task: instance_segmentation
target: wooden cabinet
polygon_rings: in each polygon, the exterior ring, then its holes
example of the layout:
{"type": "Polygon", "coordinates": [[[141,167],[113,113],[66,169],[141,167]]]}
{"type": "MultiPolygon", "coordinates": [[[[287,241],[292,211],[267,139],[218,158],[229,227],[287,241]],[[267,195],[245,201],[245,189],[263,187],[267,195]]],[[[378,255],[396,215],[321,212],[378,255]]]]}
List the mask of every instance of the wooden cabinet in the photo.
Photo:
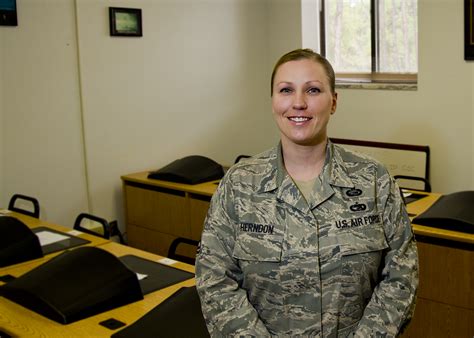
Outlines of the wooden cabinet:
{"type": "Polygon", "coordinates": [[[417,236],[417,243],[419,258],[420,281],[415,312],[412,322],[402,337],[437,337],[441,338],[474,337],[474,244],[455,242],[429,237],[417,236]]]}
{"type": "MultiPolygon", "coordinates": [[[[453,338],[464,337],[469,338],[474,337],[474,234],[463,233],[413,224],[413,228],[417,242],[419,261],[419,276],[420,280],[415,311],[412,322],[402,336],[404,338],[408,337],[453,338]]],[[[439,194],[430,194],[429,196],[408,205],[408,213],[420,214],[439,198],[439,194]]]]}
{"type": "Polygon", "coordinates": [[[460,338],[464,337],[469,338],[473,337],[474,329],[474,311],[469,309],[462,308],[418,297],[417,301],[416,310],[412,322],[408,327],[406,332],[402,336],[403,338],[410,337],[417,338],[421,337],[440,338],[460,338]]]}
{"type": "MultiPolygon", "coordinates": [[[[129,245],[138,248],[161,255],[167,256],[169,247],[173,240],[179,237],[197,240],[200,239],[204,221],[208,210],[211,197],[217,187],[216,182],[207,182],[202,184],[190,185],[156,180],[147,178],[148,171],[122,176],[126,220],[127,236],[129,245]]],[[[195,257],[195,248],[184,244],[179,246],[179,253],[191,257],[195,257]]]]}

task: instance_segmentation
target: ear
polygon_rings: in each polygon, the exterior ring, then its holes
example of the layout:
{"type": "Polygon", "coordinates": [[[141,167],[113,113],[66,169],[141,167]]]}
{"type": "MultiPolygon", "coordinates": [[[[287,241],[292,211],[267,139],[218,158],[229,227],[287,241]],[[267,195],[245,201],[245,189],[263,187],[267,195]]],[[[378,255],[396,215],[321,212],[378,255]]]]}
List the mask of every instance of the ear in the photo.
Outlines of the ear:
{"type": "Polygon", "coordinates": [[[337,104],[337,93],[334,93],[332,96],[332,100],[331,115],[335,113],[336,112],[337,104]]]}

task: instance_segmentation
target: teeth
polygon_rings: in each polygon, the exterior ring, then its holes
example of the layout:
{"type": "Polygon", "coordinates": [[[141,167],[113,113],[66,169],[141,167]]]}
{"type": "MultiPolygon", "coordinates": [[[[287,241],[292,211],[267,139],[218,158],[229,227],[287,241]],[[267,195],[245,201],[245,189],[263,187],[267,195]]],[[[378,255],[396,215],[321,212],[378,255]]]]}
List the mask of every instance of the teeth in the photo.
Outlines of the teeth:
{"type": "Polygon", "coordinates": [[[291,121],[298,122],[304,122],[309,120],[309,118],[307,117],[291,117],[289,118],[291,121]]]}

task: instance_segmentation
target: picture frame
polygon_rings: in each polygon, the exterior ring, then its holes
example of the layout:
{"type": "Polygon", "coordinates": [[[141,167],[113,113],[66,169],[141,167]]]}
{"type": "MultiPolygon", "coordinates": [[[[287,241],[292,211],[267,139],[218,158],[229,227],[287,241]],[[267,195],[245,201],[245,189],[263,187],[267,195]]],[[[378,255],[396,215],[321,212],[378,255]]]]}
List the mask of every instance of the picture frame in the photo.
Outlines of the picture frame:
{"type": "Polygon", "coordinates": [[[131,8],[109,7],[110,36],[138,37],[143,37],[142,26],[142,18],[141,9],[131,8]]]}
{"type": "Polygon", "coordinates": [[[0,0],[0,26],[18,26],[17,13],[16,0],[0,0]]]}
{"type": "Polygon", "coordinates": [[[464,60],[474,60],[474,0],[464,0],[465,27],[465,51],[464,60]]]}

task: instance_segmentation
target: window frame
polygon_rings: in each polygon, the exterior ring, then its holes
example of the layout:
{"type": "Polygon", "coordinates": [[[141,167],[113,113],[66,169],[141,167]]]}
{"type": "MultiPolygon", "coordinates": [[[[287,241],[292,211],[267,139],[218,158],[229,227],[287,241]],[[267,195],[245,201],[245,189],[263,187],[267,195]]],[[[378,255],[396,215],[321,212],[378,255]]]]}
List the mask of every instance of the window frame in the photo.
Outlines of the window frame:
{"type": "MultiPolygon", "coordinates": [[[[380,43],[378,39],[378,33],[380,29],[378,7],[379,0],[370,0],[371,32],[371,72],[351,73],[336,72],[336,85],[371,84],[376,84],[375,88],[379,88],[378,84],[386,84],[393,88],[393,85],[401,85],[401,89],[413,90],[417,88],[418,78],[418,73],[387,73],[378,71],[380,62],[380,43]]],[[[326,56],[326,29],[325,6],[325,0],[320,0],[319,3],[319,50],[322,56],[326,56]]],[[[370,88],[366,86],[363,88],[370,88]]]]}

